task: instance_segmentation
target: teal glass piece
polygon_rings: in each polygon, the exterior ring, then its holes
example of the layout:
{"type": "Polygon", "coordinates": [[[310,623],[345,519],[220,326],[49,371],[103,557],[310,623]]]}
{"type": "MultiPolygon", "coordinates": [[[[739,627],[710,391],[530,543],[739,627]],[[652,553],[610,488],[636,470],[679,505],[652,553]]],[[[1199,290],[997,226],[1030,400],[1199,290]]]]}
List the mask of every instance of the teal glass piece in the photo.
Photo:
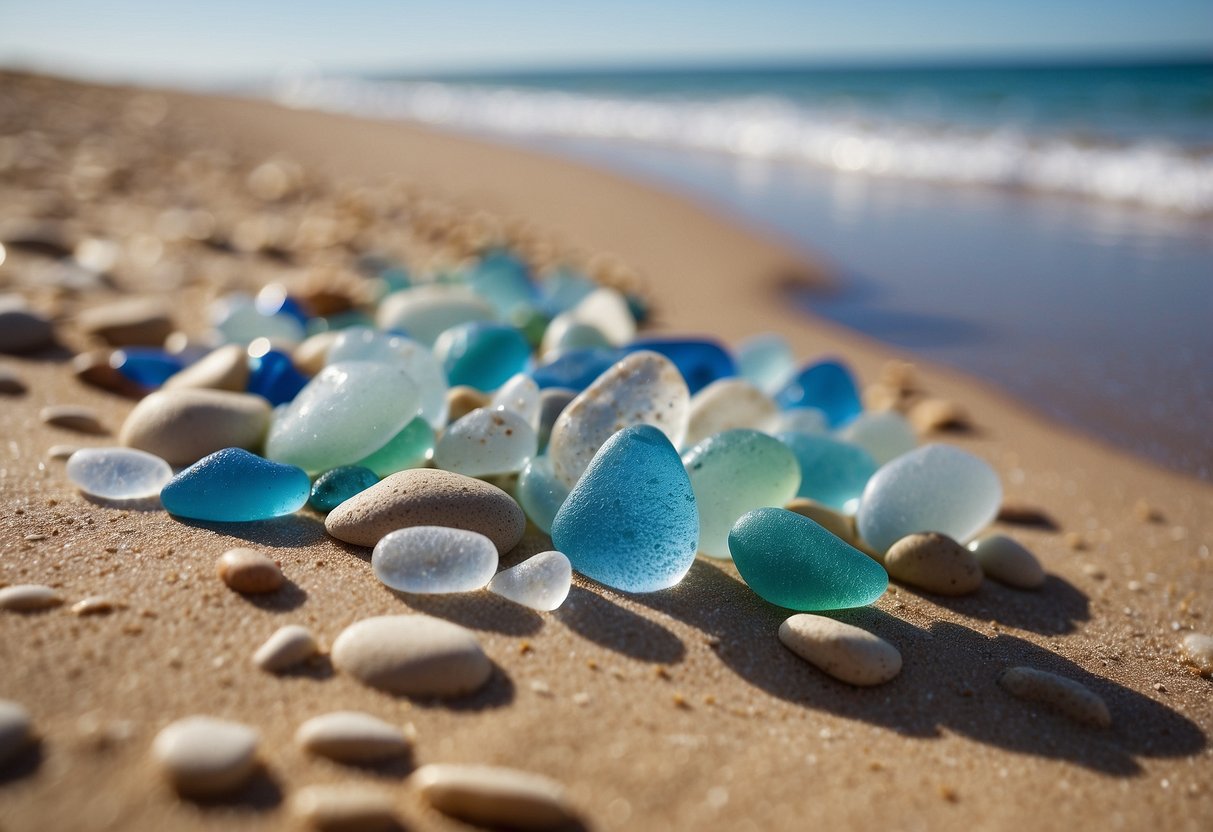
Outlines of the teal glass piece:
{"type": "Polygon", "coordinates": [[[379,477],[371,469],[361,466],[342,466],[325,472],[318,477],[312,486],[308,504],[314,509],[322,513],[328,513],[342,503],[359,493],[374,485],[379,481],[379,477]]]}
{"type": "Polygon", "coordinates": [[[481,297],[490,303],[501,317],[508,318],[517,307],[532,304],[536,296],[535,288],[531,280],[529,268],[525,262],[508,251],[498,249],[486,253],[479,263],[472,267],[467,279],[468,285],[481,297]]]}
{"type": "Polygon", "coordinates": [[[855,445],[828,437],[794,432],[781,432],[776,437],[791,449],[800,464],[801,482],[797,496],[804,497],[838,510],[844,510],[849,502],[858,498],[878,466],[869,453],[855,445]]]}
{"type": "Polygon", "coordinates": [[[570,490],[554,475],[549,457],[541,456],[531,460],[522,470],[515,491],[515,496],[529,519],[545,533],[550,534],[555,517],[568,496],[570,490]]]}
{"type": "Polygon", "coordinates": [[[600,448],[554,518],[551,534],[557,549],[565,553],[578,572],[605,585],[627,592],[649,592],[668,588],[680,582],[693,563],[698,546],[699,517],[690,481],[675,448],[663,432],[647,424],[620,429],[600,448]]]}
{"type": "Polygon", "coordinates": [[[755,508],[771,506],[781,507],[796,496],[801,478],[800,467],[794,454],[784,443],[763,433],[747,429],[734,429],[721,432],[701,441],[684,454],[683,460],[695,494],[699,516],[699,552],[717,558],[729,559],[728,536],[735,521],[742,515],[755,508]]]}
{"type": "Polygon", "coordinates": [[[495,390],[517,373],[525,370],[531,356],[531,348],[524,335],[514,327],[498,324],[475,322],[453,327],[443,332],[435,343],[434,354],[444,366],[450,386],[465,385],[487,392],[495,390]]]}
{"type": "Polygon", "coordinates": [[[742,515],[729,534],[729,545],[735,565],[744,580],[756,594],[773,604],[800,611],[824,611],[852,608],[870,604],[882,595],[888,584],[888,575],[880,564],[849,545],[807,517],[779,508],[760,508],[742,515]]]}
{"type": "Polygon", "coordinates": [[[227,448],[205,457],[176,475],[160,492],[161,504],[171,515],[204,521],[241,522],[263,520],[293,513],[305,505],[310,495],[311,483],[306,473],[296,466],[276,463],[237,448],[227,448]]]}
{"type": "Polygon", "coordinates": [[[411,421],[380,449],[357,462],[357,466],[369,469],[381,479],[393,473],[411,468],[423,467],[432,453],[435,443],[435,432],[422,416],[418,416],[411,421]]]}

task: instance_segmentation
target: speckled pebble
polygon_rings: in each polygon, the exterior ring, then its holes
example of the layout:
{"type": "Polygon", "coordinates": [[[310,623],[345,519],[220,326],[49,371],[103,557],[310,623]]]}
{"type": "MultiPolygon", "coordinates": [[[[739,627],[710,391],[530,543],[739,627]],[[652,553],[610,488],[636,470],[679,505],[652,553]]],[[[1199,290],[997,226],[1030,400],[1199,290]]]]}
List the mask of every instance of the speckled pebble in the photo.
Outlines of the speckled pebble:
{"type": "Polygon", "coordinates": [[[104,435],[110,431],[102,424],[96,411],[88,407],[69,405],[53,405],[42,408],[39,414],[40,420],[45,424],[87,434],[104,435]]]}
{"type": "Polygon", "coordinates": [[[285,578],[277,563],[262,553],[252,549],[243,547],[226,551],[217,561],[217,572],[222,581],[236,592],[254,594],[273,592],[283,585],[285,578]]]}
{"type": "Polygon", "coordinates": [[[1181,643],[1185,661],[1203,676],[1213,675],[1213,636],[1201,633],[1193,632],[1185,635],[1181,643]]]}
{"type": "Polygon", "coordinates": [[[436,809],[458,819],[483,826],[533,830],[555,829],[574,825],[577,820],[560,784],[543,776],[508,768],[472,765],[431,764],[422,767],[411,776],[410,782],[427,802],[436,809]]]}
{"type": "Polygon", "coordinates": [[[478,477],[519,472],[537,452],[537,438],[533,429],[523,416],[510,410],[481,408],[472,411],[450,425],[435,446],[433,458],[435,466],[447,470],[478,477]]]}
{"type": "Polygon", "coordinates": [[[354,711],[336,711],[309,719],[300,726],[295,735],[296,742],[308,752],[341,762],[354,763],[369,763],[402,757],[410,752],[411,744],[399,727],[370,714],[354,711]]]}
{"type": "Polygon", "coordinates": [[[885,683],[897,676],[902,666],[902,657],[895,647],[874,634],[853,625],[820,615],[800,614],[790,617],[781,624],[778,638],[791,651],[836,679],[857,686],[871,686],[885,683]]]}
{"type": "Polygon", "coordinates": [[[951,538],[935,532],[926,532],[906,536],[891,546],[883,562],[891,577],[908,584],[942,595],[963,595],[976,591],[982,583],[982,570],[973,554],[951,538]]]}
{"type": "Polygon", "coordinates": [[[219,347],[197,362],[170,377],[163,385],[163,390],[198,389],[213,389],[234,392],[244,392],[247,388],[250,373],[248,357],[245,349],[241,345],[231,344],[219,347]]]}
{"type": "Polygon", "coordinates": [[[62,598],[51,588],[43,585],[23,584],[0,588],[0,610],[4,610],[16,612],[31,612],[43,610],[58,606],[63,603],[62,598]]]}
{"type": "Polygon", "coordinates": [[[397,816],[395,801],[392,793],[382,788],[359,783],[307,786],[294,793],[290,800],[290,812],[303,823],[319,832],[387,832],[401,829],[397,816]]]}
{"type": "Polygon", "coordinates": [[[1005,535],[997,533],[982,535],[967,546],[973,554],[985,575],[1013,587],[1024,589],[1037,589],[1045,583],[1046,573],[1038,560],[1029,550],[1013,539],[1005,535]]]}
{"type": "Polygon", "coordinates": [[[217,390],[179,389],[157,391],[143,399],[129,414],[122,427],[119,437],[121,444],[151,453],[174,465],[189,465],[210,454],[226,448],[237,448],[254,451],[260,447],[269,426],[271,412],[269,404],[261,396],[217,390]]]}
{"type": "Polygon", "coordinates": [[[32,719],[27,709],[18,703],[8,700],[0,699],[0,765],[13,758],[32,742],[32,719]]]}
{"type": "Polygon", "coordinates": [[[1025,667],[1013,667],[1004,672],[998,680],[1001,687],[1018,698],[1042,703],[1054,709],[1074,721],[1096,727],[1105,728],[1111,726],[1111,716],[1105,701],[1098,695],[1080,682],[1046,671],[1025,667]]]}
{"type": "Polygon", "coordinates": [[[435,469],[409,469],[390,476],[338,506],[326,517],[325,526],[329,534],[340,540],[362,546],[373,546],[389,532],[413,526],[446,526],[478,532],[488,537],[502,554],[516,546],[525,531],[525,516],[516,502],[504,491],[483,481],[459,474],[435,469]]]}
{"type": "Polygon", "coordinates": [[[492,674],[493,666],[470,631],[453,623],[423,615],[395,615],[368,618],[347,627],[333,643],[331,655],[334,666],[370,687],[405,696],[449,698],[471,693],[486,685],[492,674]]]}
{"type": "Polygon", "coordinates": [[[318,654],[320,649],[315,637],[309,629],[300,625],[286,625],[275,631],[253,654],[252,661],[258,668],[271,673],[280,673],[296,666],[318,654]]]}
{"type": "Polygon", "coordinates": [[[237,790],[249,780],[257,767],[258,734],[253,729],[241,724],[204,716],[192,716],[174,722],[159,732],[153,743],[152,754],[174,787],[182,794],[201,797],[223,795],[237,790]]]}

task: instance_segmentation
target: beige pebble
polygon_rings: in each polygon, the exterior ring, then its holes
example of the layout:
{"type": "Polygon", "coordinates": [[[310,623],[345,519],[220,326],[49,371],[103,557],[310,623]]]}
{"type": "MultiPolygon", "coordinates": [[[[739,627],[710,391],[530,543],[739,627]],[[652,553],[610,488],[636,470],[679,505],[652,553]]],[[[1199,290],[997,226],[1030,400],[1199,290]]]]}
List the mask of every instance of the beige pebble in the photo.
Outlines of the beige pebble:
{"type": "Polygon", "coordinates": [[[224,583],[237,592],[252,594],[261,594],[275,591],[284,584],[285,578],[278,564],[267,556],[255,550],[241,547],[227,551],[217,560],[217,574],[224,583]]]}
{"type": "Polygon", "coordinates": [[[63,603],[62,599],[49,587],[41,585],[25,584],[11,586],[0,589],[0,610],[5,610],[19,612],[29,612],[42,610],[58,606],[63,603]]]}
{"type": "Polygon", "coordinates": [[[342,541],[363,546],[374,546],[389,532],[412,526],[430,525],[454,527],[480,533],[491,539],[501,554],[508,552],[520,541],[525,530],[525,516],[516,502],[503,490],[478,479],[437,469],[409,469],[392,475],[341,504],[326,517],[325,526],[329,534],[342,541]]]}
{"type": "Polygon", "coordinates": [[[250,779],[257,767],[258,734],[253,729],[241,724],[204,716],[193,716],[176,721],[160,731],[153,743],[152,754],[176,789],[183,794],[194,796],[213,796],[236,791],[250,779]]]}
{"type": "Polygon", "coordinates": [[[427,697],[455,697],[473,692],[487,683],[492,674],[492,664],[471,632],[453,623],[423,615],[397,615],[368,618],[347,627],[334,642],[331,655],[334,666],[369,686],[406,696],[427,697]]]}
{"type": "Polygon", "coordinates": [[[453,423],[474,410],[486,407],[490,404],[490,397],[486,394],[475,388],[467,386],[457,386],[449,389],[447,393],[448,415],[448,423],[453,423]]]}
{"type": "Polygon", "coordinates": [[[549,778],[509,768],[473,765],[431,764],[422,767],[411,776],[410,782],[430,805],[447,815],[478,825],[533,830],[553,829],[575,825],[577,818],[568,803],[562,786],[549,778]]]}
{"type": "Polygon", "coordinates": [[[1201,633],[1192,632],[1185,635],[1181,643],[1182,649],[1184,654],[1185,662],[1193,667],[1203,676],[1213,676],[1213,636],[1201,633]]]}
{"type": "Polygon", "coordinates": [[[246,390],[249,376],[248,356],[245,349],[239,345],[232,344],[218,347],[200,360],[170,377],[161,388],[167,390],[196,389],[213,389],[240,393],[246,390]]]}
{"type": "Polygon", "coordinates": [[[32,719],[27,709],[15,701],[0,699],[0,765],[13,758],[32,742],[32,719]]]}
{"type": "Polygon", "coordinates": [[[71,363],[72,371],[78,380],[86,384],[131,398],[141,398],[147,391],[113,367],[111,363],[111,351],[86,351],[75,356],[71,363]]]}
{"type": "Polygon", "coordinates": [[[967,545],[979,564],[984,574],[1010,586],[1023,589],[1037,589],[1045,583],[1046,573],[1037,559],[1029,550],[1013,539],[997,532],[981,536],[967,545]]]}
{"type": "Polygon", "coordinates": [[[50,447],[47,451],[47,458],[54,460],[66,460],[75,452],[80,449],[80,446],[63,444],[57,444],[50,447]]]}
{"type": "Polygon", "coordinates": [[[1104,700],[1084,685],[1074,680],[1049,672],[1027,667],[1014,667],[1005,671],[999,679],[1000,686],[1016,697],[1048,705],[1074,721],[1098,727],[1108,727],[1111,723],[1111,716],[1104,700]]]}
{"type": "Polygon", "coordinates": [[[76,323],[84,333],[101,339],[112,346],[143,346],[156,347],[161,346],[174,329],[172,318],[163,302],[154,298],[127,298],[82,310],[77,316],[76,323]]]}
{"type": "Polygon", "coordinates": [[[924,398],[910,407],[907,417],[916,430],[921,433],[928,433],[944,431],[963,431],[971,428],[970,418],[964,408],[958,404],[947,400],[936,398],[924,398]]]}
{"type": "Polygon", "coordinates": [[[377,832],[400,829],[394,797],[384,789],[359,783],[345,783],[333,785],[315,785],[300,789],[290,799],[290,811],[304,823],[321,832],[377,832]]]}
{"type": "Polygon", "coordinates": [[[790,617],[781,624],[778,638],[790,650],[827,674],[841,681],[858,686],[869,686],[883,684],[898,675],[902,666],[901,654],[893,645],[866,630],[825,616],[809,614],[798,614],[790,617]]]}
{"type": "Polygon", "coordinates": [[[108,597],[96,595],[87,597],[71,606],[71,612],[80,617],[99,615],[107,615],[123,606],[108,597]]]}
{"type": "Polygon", "coordinates": [[[101,423],[96,411],[88,407],[71,405],[53,405],[42,408],[39,414],[40,420],[46,424],[83,433],[102,435],[110,432],[101,423]]]}
{"type": "Polygon", "coordinates": [[[357,763],[375,762],[400,757],[410,752],[411,744],[399,727],[369,714],[353,711],[337,711],[312,718],[301,725],[295,735],[296,742],[308,752],[342,762],[357,763]]]}
{"type": "Polygon", "coordinates": [[[982,583],[982,571],[974,555],[958,543],[945,535],[933,531],[909,535],[894,543],[886,555],[885,564],[890,576],[905,583],[942,595],[962,595],[976,591],[982,583]]]}
{"type": "Polygon", "coordinates": [[[252,661],[260,669],[273,673],[280,673],[293,667],[320,653],[320,648],[310,629],[300,625],[286,625],[275,631],[253,654],[252,661]]]}
{"type": "Polygon", "coordinates": [[[155,392],[145,398],[131,411],[123,425],[118,438],[122,444],[152,453],[173,465],[187,465],[221,449],[232,447],[256,450],[261,446],[270,422],[271,410],[267,401],[259,396],[220,390],[181,389],[155,392]]]}
{"type": "Polygon", "coordinates": [[[0,367],[0,394],[7,395],[20,395],[27,392],[27,386],[18,374],[6,367],[0,367]]]}
{"type": "Polygon", "coordinates": [[[331,330],[314,334],[295,347],[291,354],[292,362],[300,372],[313,376],[319,373],[326,365],[329,351],[340,334],[340,330],[331,330]]]}

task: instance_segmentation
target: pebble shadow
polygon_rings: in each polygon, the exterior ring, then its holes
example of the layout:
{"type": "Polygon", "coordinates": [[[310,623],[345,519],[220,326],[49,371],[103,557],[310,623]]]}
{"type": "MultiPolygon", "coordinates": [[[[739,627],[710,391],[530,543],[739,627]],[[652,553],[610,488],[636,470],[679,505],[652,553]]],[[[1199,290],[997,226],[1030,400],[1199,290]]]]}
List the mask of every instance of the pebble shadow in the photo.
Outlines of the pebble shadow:
{"type": "Polygon", "coordinates": [[[234,808],[252,811],[268,811],[277,807],[283,802],[283,790],[272,773],[262,766],[242,789],[230,795],[211,797],[182,797],[196,807],[205,811],[229,811],[234,808]]]}
{"type": "Polygon", "coordinates": [[[543,625],[543,618],[534,611],[485,591],[436,595],[420,595],[388,590],[412,609],[439,618],[448,620],[470,629],[495,632],[512,636],[523,636],[532,635],[540,631],[543,625]]]}
{"type": "Polygon", "coordinates": [[[638,660],[662,664],[675,664],[683,659],[686,651],[683,643],[677,636],[661,625],[616,604],[591,589],[573,585],[565,602],[554,614],[559,621],[589,641],[638,660]]]}
{"type": "Polygon", "coordinates": [[[493,661],[493,673],[488,684],[479,690],[466,696],[451,699],[441,698],[410,698],[411,702],[418,707],[460,712],[474,712],[501,708],[513,703],[515,696],[515,685],[506,671],[497,663],[493,661]]]}
{"type": "Polygon", "coordinates": [[[20,751],[12,758],[0,765],[0,787],[25,778],[34,774],[41,765],[45,754],[41,741],[35,741],[20,751]]]}
{"type": "Polygon", "coordinates": [[[1176,757],[1194,755],[1206,746],[1206,737],[1196,724],[1166,706],[1110,680],[1093,675],[1072,662],[1034,644],[1006,634],[987,636],[960,625],[937,620],[924,630],[872,606],[833,615],[879,635],[898,647],[904,659],[902,674],[886,685],[859,689],[832,679],[792,654],[777,639],[778,626],[791,612],[763,602],[740,581],[700,559],[677,590],[636,596],[637,601],[682,620],[717,638],[716,653],[728,668],[758,688],[788,702],[879,725],[909,737],[934,738],[945,729],[1006,750],[1067,761],[1113,776],[1131,776],[1141,771],[1135,756],[1176,757]],[[1021,665],[1044,669],[1081,682],[1105,698],[1113,715],[1113,728],[1101,731],[1076,724],[1044,707],[1010,697],[996,683],[1005,669],[1021,665]]]}
{"type": "Polygon", "coordinates": [[[180,523],[197,528],[204,529],[259,545],[274,548],[308,547],[327,539],[323,523],[312,516],[297,513],[267,520],[244,522],[215,522],[181,518],[174,518],[180,523]]]}
{"type": "Polygon", "coordinates": [[[297,584],[289,579],[285,579],[285,583],[274,592],[249,594],[243,593],[235,593],[252,605],[266,611],[273,612],[288,612],[298,608],[304,604],[308,596],[306,591],[297,584]]]}
{"type": "Polygon", "coordinates": [[[900,591],[919,595],[933,603],[969,617],[984,621],[996,621],[1001,624],[1045,635],[1058,635],[1074,632],[1077,622],[1088,621],[1090,616],[1090,602],[1088,596],[1072,584],[1057,575],[1048,575],[1045,584],[1037,590],[1018,590],[989,579],[985,580],[977,592],[963,596],[941,596],[899,584],[900,591]]]}
{"type": "Polygon", "coordinates": [[[110,499],[88,494],[82,492],[81,496],[88,502],[99,507],[120,510],[142,512],[158,512],[163,511],[163,507],[158,496],[137,499],[123,500],[110,499]]]}

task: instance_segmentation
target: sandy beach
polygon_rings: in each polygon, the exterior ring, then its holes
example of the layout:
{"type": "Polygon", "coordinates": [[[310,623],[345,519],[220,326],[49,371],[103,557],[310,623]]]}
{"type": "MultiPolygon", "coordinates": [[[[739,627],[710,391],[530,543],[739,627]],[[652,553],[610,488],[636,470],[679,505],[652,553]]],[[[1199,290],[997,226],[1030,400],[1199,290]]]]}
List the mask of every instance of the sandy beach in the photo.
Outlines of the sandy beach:
{"type": "MultiPolygon", "coordinates": [[[[840,826],[853,829],[1207,829],[1213,820],[1213,684],[1184,665],[1178,645],[1184,633],[1213,631],[1213,486],[1149,464],[1050,423],[975,380],[920,364],[913,369],[916,388],[963,406],[974,428],[937,437],[976,453],[998,469],[1010,504],[1043,513],[1049,523],[998,525],[1036,553],[1050,575],[1042,590],[1025,593],[988,580],[973,596],[944,599],[895,584],[874,606],[838,615],[886,638],[902,652],[905,670],[888,685],[862,690],[837,682],[796,658],[775,637],[787,613],[752,594],[730,563],[701,558],[675,589],[647,595],[624,595],[578,578],[564,608],[540,615],[485,593],[428,598],[395,595],[372,578],[368,551],[329,539],[317,514],[243,525],[183,523],[160,511],[116,508],[82,498],[47,452],[54,444],[107,445],[115,441],[41,424],[37,413],[48,404],[87,404],[115,434],[133,401],[79,382],[66,359],[86,345],[72,321],[78,309],[132,292],[167,297],[182,330],[201,331],[204,304],[217,293],[271,283],[358,288],[351,264],[364,251],[389,250],[420,269],[503,233],[539,263],[572,259],[606,280],[640,288],[654,309],[653,332],[711,334],[731,344],[768,330],[785,336],[801,358],[844,355],[866,385],[888,377],[901,355],[804,314],[787,301],[788,292],[829,285],[829,275],[783,246],[681,198],[577,164],[415,127],[283,109],[266,103],[92,86],[0,74],[0,224],[33,219],[67,237],[115,239],[122,251],[110,280],[81,284],[51,270],[46,256],[12,247],[0,268],[0,292],[18,292],[56,319],[66,350],[0,359],[29,389],[0,399],[0,584],[48,583],[69,602],[39,615],[0,614],[0,695],[30,709],[41,743],[0,770],[0,830],[297,829],[284,801],[303,785],[362,781],[395,790],[406,829],[467,829],[426,807],[406,785],[411,765],[354,769],[304,755],[291,738],[301,721],[328,710],[359,709],[416,729],[413,762],[498,763],[544,774],[564,783],[587,828],[775,830],[840,826]],[[259,672],[248,661],[253,650],[281,624],[306,623],[327,643],[354,620],[414,609],[472,628],[497,667],[488,689],[455,705],[414,702],[370,690],[323,664],[284,678],[259,672]],[[234,802],[198,804],[177,799],[148,759],[151,740],[163,725],[192,713],[245,721],[260,730],[264,775],[234,802]],[[1020,664],[1078,679],[1107,700],[1113,726],[1095,730],[1007,695],[996,683],[1002,670],[1020,664]],[[273,554],[290,584],[254,601],[228,590],[215,576],[215,558],[245,543],[273,554]],[[78,618],[69,604],[98,594],[122,603],[111,615],[78,618]],[[267,160],[286,173],[284,186],[237,190],[267,160]],[[162,214],[177,203],[211,217],[178,233],[162,214]]],[[[504,560],[507,565],[550,546],[535,532],[504,560]]]]}

